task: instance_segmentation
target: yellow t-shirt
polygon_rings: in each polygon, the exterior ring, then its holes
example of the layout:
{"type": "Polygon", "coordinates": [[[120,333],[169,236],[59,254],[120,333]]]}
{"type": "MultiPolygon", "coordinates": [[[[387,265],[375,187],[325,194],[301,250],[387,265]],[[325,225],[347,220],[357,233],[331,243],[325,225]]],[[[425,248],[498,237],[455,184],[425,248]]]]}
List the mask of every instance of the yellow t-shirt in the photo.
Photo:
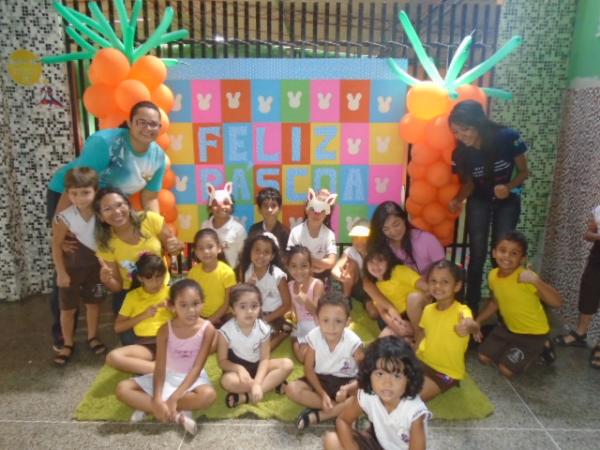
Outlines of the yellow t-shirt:
{"type": "Polygon", "coordinates": [[[426,364],[437,371],[457,380],[462,380],[465,376],[465,353],[468,347],[469,335],[462,337],[455,332],[455,327],[460,321],[460,313],[466,318],[472,318],[472,313],[468,306],[455,301],[447,310],[439,310],[435,303],[427,305],[424,309],[419,325],[424,331],[425,336],[420,343],[417,352],[417,357],[426,364]]]}
{"type": "MultiPolygon", "coordinates": [[[[134,245],[126,243],[119,238],[113,236],[108,243],[108,249],[104,250],[98,249],[95,255],[109,262],[116,262],[118,265],[123,284],[123,289],[127,290],[131,287],[132,281],[132,274],[135,269],[135,264],[142,253],[152,253],[162,257],[162,246],[159,235],[164,225],[164,218],[160,215],[151,211],[147,211],[146,216],[141,225],[142,236],[138,243],[134,245]]],[[[170,276],[167,271],[165,278],[165,286],[169,283],[170,276]]]]}
{"type": "MultiPolygon", "coordinates": [[[[169,286],[164,286],[158,293],[152,294],[145,291],[143,287],[137,288],[127,293],[122,306],[118,315],[129,317],[133,317],[139,315],[152,306],[163,302],[167,302],[169,294],[169,286]]],[[[133,329],[137,337],[155,337],[160,327],[173,318],[174,314],[166,307],[161,307],[153,317],[145,319],[135,325],[133,329]]]]}
{"type": "Polygon", "coordinates": [[[520,267],[507,277],[499,277],[497,268],[490,271],[488,278],[489,286],[499,306],[499,311],[503,318],[508,329],[512,332],[518,334],[527,334],[538,335],[547,334],[550,330],[549,322],[538,293],[537,289],[534,285],[527,283],[520,283],[518,280],[520,274],[526,269],[520,267]]]}
{"type": "Polygon", "coordinates": [[[219,260],[217,266],[212,272],[205,272],[202,267],[201,263],[194,266],[188,273],[188,278],[192,279],[199,283],[204,292],[205,300],[201,313],[202,317],[207,318],[213,316],[223,304],[228,301],[225,295],[225,291],[236,284],[235,274],[231,267],[219,260]]]}
{"type": "Polygon", "coordinates": [[[416,271],[405,265],[397,265],[392,270],[391,275],[389,280],[382,281],[378,281],[375,283],[377,287],[386,298],[386,299],[392,303],[399,313],[405,312],[407,308],[407,296],[416,290],[416,282],[419,280],[420,276],[416,271]]]}

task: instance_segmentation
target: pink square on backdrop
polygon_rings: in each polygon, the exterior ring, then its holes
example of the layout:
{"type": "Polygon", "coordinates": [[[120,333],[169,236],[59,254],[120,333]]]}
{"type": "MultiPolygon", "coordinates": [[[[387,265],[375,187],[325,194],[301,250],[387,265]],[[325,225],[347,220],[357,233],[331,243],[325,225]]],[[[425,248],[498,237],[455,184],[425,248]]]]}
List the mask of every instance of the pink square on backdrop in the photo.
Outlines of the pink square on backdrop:
{"type": "Polygon", "coordinates": [[[255,164],[270,165],[280,165],[282,160],[282,144],[281,123],[253,123],[253,158],[255,164]]]}
{"type": "Polygon", "coordinates": [[[364,123],[358,123],[354,124],[346,123],[342,123],[341,138],[340,146],[341,160],[341,164],[362,165],[369,165],[370,138],[370,124],[364,123]]]}
{"type": "Polygon", "coordinates": [[[331,214],[331,224],[332,228],[336,235],[337,236],[342,234],[339,232],[340,228],[340,206],[336,205],[332,213],[331,214]]]}
{"type": "Polygon", "coordinates": [[[221,122],[222,118],[220,86],[220,80],[194,80],[192,83],[192,120],[196,123],[210,123],[221,122]]]}
{"type": "Polygon", "coordinates": [[[339,80],[312,80],[310,85],[311,107],[311,121],[316,122],[339,122],[340,113],[339,98],[339,80]]]}
{"type": "Polygon", "coordinates": [[[399,165],[390,166],[378,165],[373,165],[369,167],[369,204],[378,204],[390,200],[402,203],[402,191],[404,183],[404,167],[399,165]]]}
{"type": "Polygon", "coordinates": [[[196,165],[196,170],[197,204],[207,205],[208,201],[208,195],[206,187],[206,183],[209,182],[217,189],[221,189],[224,185],[226,181],[225,166],[221,165],[209,165],[203,164],[201,165],[196,165]]]}

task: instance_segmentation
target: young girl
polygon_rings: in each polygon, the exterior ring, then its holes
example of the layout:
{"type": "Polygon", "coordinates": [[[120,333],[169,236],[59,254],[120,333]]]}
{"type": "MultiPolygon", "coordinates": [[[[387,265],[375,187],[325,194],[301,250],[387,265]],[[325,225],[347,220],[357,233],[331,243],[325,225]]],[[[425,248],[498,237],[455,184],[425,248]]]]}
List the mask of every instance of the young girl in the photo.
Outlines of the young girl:
{"type": "Polygon", "coordinates": [[[308,200],[306,207],[306,219],[291,230],[287,246],[288,250],[295,245],[305,245],[309,250],[312,257],[312,271],[314,276],[319,278],[327,283],[329,276],[331,270],[335,264],[337,257],[337,250],[335,236],[328,223],[330,219],[331,209],[337,197],[337,194],[330,194],[328,190],[322,189],[318,195],[309,187],[308,200]]]}
{"type": "Polygon", "coordinates": [[[234,201],[232,195],[233,186],[231,182],[227,182],[222,190],[215,189],[212,184],[207,183],[208,203],[210,218],[202,224],[202,228],[210,228],[216,231],[223,249],[227,263],[233,268],[237,267],[239,259],[247,234],[245,228],[233,218],[234,201]]]}
{"type": "Polygon", "coordinates": [[[358,372],[357,361],[361,360],[363,355],[361,338],[347,328],[350,310],[349,303],[340,292],[331,290],[320,299],[317,307],[318,327],[313,329],[306,337],[309,347],[306,352],[304,363],[305,376],[285,386],[285,392],[292,401],[307,407],[297,419],[296,425],[299,432],[319,422],[336,417],[347,407],[351,400],[351,394],[356,390],[357,384],[356,377],[358,372]]]}
{"type": "Polygon", "coordinates": [[[193,245],[194,254],[199,263],[192,267],[188,274],[188,278],[193,279],[201,285],[206,295],[202,312],[202,316],[210,321],[213,325],[217,327],[224,323],[224,317],[228,308],[227,298],[229,293],[229,289],[236,284],[235,274],[232,268],[218,258],[222,253],[222,249],[217,232],[209,228],[198,230],[194,238],[193,245]]]}
{"type": "Polygon", "coordinates": [[[336,420],[336,432],[330,432],[325,435],[324,446],[326,450],[340,449],[353,450],[366,448],[371,449],[399,450],[404,449],[417,450],[426,448],[426,422],[432,416],[418,394],[423,384],[423,374],[413,351],[403,340],[393,336],[376,339],[366,350],[365,357],[360,366],[358,393],[336,420]],[[372,424],[368,431],[360,432],[352,429],[352,425],[363,413],[367,415],[372,424]]]}
{"type": "Polygon", "coordinates": [[[297,323],[297,327],[293,335],[293,350],[296,357],[299,361],[303,363],[308,345],[306,341],[306,336],[313,328],[317,327],[316,318],[316,312],[319,298],[323,295],[325,289],[322,281],[312,276],[312,264],[310,251],[305,247],[300,245],[296,245],[291,248],[288,253],[288,270],[293,280],[288,284],[295,316],[297,323]]]}
{"type": "Polygon", "coordinates": [[[132,329],[135,335],[135,343],[114,349],[107,356],[106,361],[108,365],[122,371],[138,374],[145,374],[152,373],[155,367],[156,347],[156,337],[161,327],[173,317],[172,313],[166,306],[166,302],[169,296],[169,289],[164,282],[167,271],[164,261],[161,257],[150,253],[145,253],[137,260],[135,274],[142,286],[128,292],[114,324],[115,333],[122,333],[132,329]]]}
{"type": "Polygon", "coordinates": [[[426,285],[421,279],[420,275],[408,266],[401,263],[387,246],[368,250],[364,263],[364,277],[376,286],[384,297],[375,300],[375,305],[386,326],[382,332],[381,337],[392,334],[403,337],[418,336],[417,329],[422,311],[419,307],[424,296],[418,289],[426,290],[426,285]]]}
{"type": "Polygon", "coordinates": [[[216,400],[216,393],[203,368],[209,353],[215,331],[211,323],[200,317],[203,301],[203,293],[201,288],[194,280],[181,280],[170,287],[168,305],[176,317],[161,327],[157,339],[157,358],[154,373],[122,381],[117,386],[116,394],[118,399],[136,410],[130,420],[137,422],[141,421],[145,413],[149,413],[162,422],[174,422],[182,424],[185,430],[191,434],[195,434],[197,430],[196,424],[191,415],[191,411],[206,409],[216,400]]]}
{"type": "Polygon", "coordinates": [[[286,358],[278,359],[270,359],[270,327],[260,318],[261,302],[261,293],[255,285],[243,283],[234,287],[230,293],[230,302],[234,316],[218,330],[218,344],[217,348],[219,365],[224,372],[221,381],[223,387],[228,393],[225,400],[228,407],[233,408],[241,404],[248,403],[255,404],[262,400],[264,393],[277,388],[279,393],[286,379],[293,369],[293,364],[291,360],[286,358]]]}
{"type": "Polygon", "coordinates": [[[440,260],[432,265],[427,278],[429,291],[436,302],[426,306],[423,312],[419,325],[422,329],[424,337],[418,345],[417,355],[424,365],[425,380],[420,394],[423,400],[427,401],[457,385],[465,377],[465,354],[469,340],[469,335],[473,335],[474,339],[479,341],[481,337],[478,323],[473,320],[471,311],[469,307],[455,300],[455,295],[462,289],[462,270],[452,262],[445,260],[440,260]]]}
{"type": "Polygon", "coordinates": [[[247,282],[255,285],[261,293],[262,299],[262,319],[270,325],[274,333],[271,342],[271,351],[278,346],[292,330],[292,325],[284,319],[284,314],[291,310],[291,303],[286,274],[282,269],[277,238],[269,232],[253,234],[245,243],[241,258],[239,272],[241,282],[247,282]]]}

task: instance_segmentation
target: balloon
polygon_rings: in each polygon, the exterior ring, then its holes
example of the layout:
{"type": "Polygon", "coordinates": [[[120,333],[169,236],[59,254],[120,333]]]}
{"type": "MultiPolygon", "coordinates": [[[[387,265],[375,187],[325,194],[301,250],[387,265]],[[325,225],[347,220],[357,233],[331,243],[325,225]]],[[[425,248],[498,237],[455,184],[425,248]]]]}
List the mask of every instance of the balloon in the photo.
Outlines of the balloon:
{"type": "Polygon", "coordinates": [[[409,113],[405,114],[400,123],[400,135],[404,141],[414,144],[422,142],[425,136],[424,135],[427,122],[416,118],[409,113]]]}
{"type": "Polygon", "coordinates": [[[147,87],[139,81],[135,80],[124,80],[116,87],[115,96],[117,104],[123,111],[129,112],[136,103],[150,100],[150,93],[147,87]]]}
{"type": "Polygon", "coordinates": [[[142,193],[138,192],[129,197],[129,200],[133,208],[138,211],[142,211],[144,210],[141,199],[141,194],[142,193]]]}
{"type": "Polygon", "coordinates": [[[460,184],[451,183],[444,186],[438,189],[437,194],[437,199],[442,205],[447,206],[453,198],[455,198],[458,193],[460,189],[460,184]]]}
{"type": "Polygon", "coordinates": [[[450,128],[448,121],[448,116],[439,116],[426,123],[425,134],[425,143],[430,147],[441,150],[446,148],[455,146],[455,138],[450,128]]]}
{"type": "Polygon", "coordinates": [[[93,65],[90,65],[88,71],[88,78],[90,82],[90,84],[101,84],[101,82],[97,75],[93,65]]]}
{"type": "Polygon", "coordinates": [[[432,227],[421,217],[413,217],[412,219],[411,217],[411,222],[414,227],[424,231],[432,231],[432,227]]]}
{"type": "Polygon", "coordinates": [[[160,108],[159,109],[159,110],[161,118],[161,133],[165,133],[169,129],[170,123],[168,116],[165,111],[160,108]]]}
{"type": "Polygon", "coordinates": [[[415,202],[411,197],[406,200],[405,205],[406,210],[412,218],[413,217],[419,216],[423,213],[422,212],[424,206],[416,202],[415,202]]]}
{"type": "Polygon", "coordinates": [[[86,89],[83,96],[83,102],[87,110],[96,117],[104,117],[109,116],[118,111],[118,107],[115,100],[115,92],[114,87],[103,84],[93,84],[86,89]]]}
{"type": "Polygon", "coordinates": [[[427,174],[428,166],[426,165],[416,163],[414,159],[407,165],[407,171],[412,180],[413,181],[419,179],[424,179],[427,174]]]}
{"type": "Polygon", "coordinates": [[[436,202],[425,205],[423,208],[422,215],[423,219],[432,226],[437,225],[444,221],[446,218],[447,208],[436,202]]]}
{"type": "Polygon", "coordinates": [[[173,171],[169,169],[170,170],[166,170],[164,174],[162,188],[165,189],[172,190],[175,186],[176,180],[176,176],[174,172],[173,171]]]}
{"type": "Polygon", "coordinates": [[[94,78],[101,82],[110,86],[116,86],[126,78],[130,68],[128,58],[121,52],[113,48],[104,48],[96,53],[96,54],[89,69],[94,72],[94,78]]]}
{"type": "Polygon", "coordinates": [[[420,80],[415,78],[410,75],[404,70],[391,58],[388,58],[388,62],[392,70],[400,79],[402,81],[408,85],[413,86],[420,83],[420,80]]]}
{"type": "Polygon", "coordinates": [[[447,219],[439,224],[434,226],[432,231],[444,246],[450,245],[454,239],[454,231],[455,221],[447,219]]]}
{"type": "Polygon", "coordinates": [[[164,63],[157,57],[150,55],[145,55],[133,64],[129,73],[128,78],[138,80],[145,84],[151,91],[164,82],[167,76],[167,69],[164,63]]]}
{"type": "Polygon", "coordinates": [[[459,96],[453,101],[453,105],[463,101],[469,100],[473,100],[478,102],[482,105],[484,109],[487,107],[487,97],[483,89],[477,86],[467,84],[457,87],[456,90],[459,96]]]}
{"type": "Polygon", "coordinates": [[[156,141],[159,146],[165,151],[167,151],[169,147],[170,143],[170,138],[168,134],[169,133],[162,133],[157,137],[156,141]]]}
{"type": "Polygon", "coordinates": [[[423,120],[429,120],[440,115],[448,114],[451,108],[451,102],[446,89],[439,85],[430,81],[424,81],[410,88],[407,95],[407,108],[410,113],[417,118],[423,120]]]}
{"type": "Polygon", "coordinates": [[[427,170],[426,180],[434,187],[439,188],[449,183],[452,175],[450,167],[442,161],[438,160],[430,165],[427,170]]]}
{"type": "Polygon", "coordinates": [[[163,211],[161,209],[161,213],[165,219],[166,222],[172,222],[176,221],[178,216],[178,211],[177,209],[174,205],[173,207],[167,210],[163,211]]]}
{"type": "Polygon", "coordinates": [[[512,93],[501,89],[493,88],[483,88],[484,93],[489,97],[497,98],[503,100],[512,100],[513,96],[512,93]]]}
{"type": "Polygon", "coordinates": [[[175,195],[170,190],[162,189],[158,194],[159,209],[160,213],[164,216],[167,222],[173,222],[177,217],[176,200],[175,195]]]}
{"type": "Polygon", "coordinates": [[[445,78],[446,82],[452,83],[456,78],[462,69],[469,57],[470,51],[472,44],[472,36],[468,34],[463,40],[456,50],[448,67],[445,78]]]}
{"type": "Polygon", "coordinates": [[[118,112],[106,117],[101,117],[99,120],[99,125],[101,130],[108,129],[118,128],[122,124],[127,121],[127,116],[123,111],[118,111],[118,112]]]}
{"type": "Polygon", "coordinates": [[[415,163],[424,165],[428,165],[440,158],[440,152],[436,149],[431,148],[423,144],[416,144],[412,146],[411,154],[412,158],[415,163]]]}
{"type": "Polygon", "coordinates": [[[420,204],[426,205],[434,201],[436,196],[436,189],[425,181],[417,180],[411,184],[409,192],[409,197],[413,199],[416,202],[420,204]]]}
{"type": "Polygon", "coordinates": [[[453,146],[442,149],[441,153],[442,159],[446,164],[451,165],[453,164],[452,158],[455,148],[454,144],[453,146]]]}
{"type": "Polygon", "coordinates": [[[161,84],[153,90],[152,89],[151,96],[151,101],[166,112],[169,113],[173,109],[174,101],[173,93],[169,87],[163,84],[161,84]]]}

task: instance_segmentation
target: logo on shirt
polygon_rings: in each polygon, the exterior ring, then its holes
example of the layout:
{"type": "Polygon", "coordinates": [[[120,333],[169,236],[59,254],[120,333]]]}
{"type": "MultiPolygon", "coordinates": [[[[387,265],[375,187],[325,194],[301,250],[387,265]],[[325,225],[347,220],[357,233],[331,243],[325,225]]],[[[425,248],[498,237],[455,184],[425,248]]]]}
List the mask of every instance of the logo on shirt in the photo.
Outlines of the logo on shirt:
{"type": "Polygon", "coordinates": [[[351,375],[353,371],[352,365],[349,359],[345,359],[342,366],[340,370],[340,372],[345,374],[349,374],[351,375]]]}
{"type": "Polygon", "coordinates": [[[524,352],[520,349],[516,347],[513,347],[507,352],[506,356],[509,361],[514,364],[518,364],[519,362],[523,361],[525,357],[524,352]]]}

